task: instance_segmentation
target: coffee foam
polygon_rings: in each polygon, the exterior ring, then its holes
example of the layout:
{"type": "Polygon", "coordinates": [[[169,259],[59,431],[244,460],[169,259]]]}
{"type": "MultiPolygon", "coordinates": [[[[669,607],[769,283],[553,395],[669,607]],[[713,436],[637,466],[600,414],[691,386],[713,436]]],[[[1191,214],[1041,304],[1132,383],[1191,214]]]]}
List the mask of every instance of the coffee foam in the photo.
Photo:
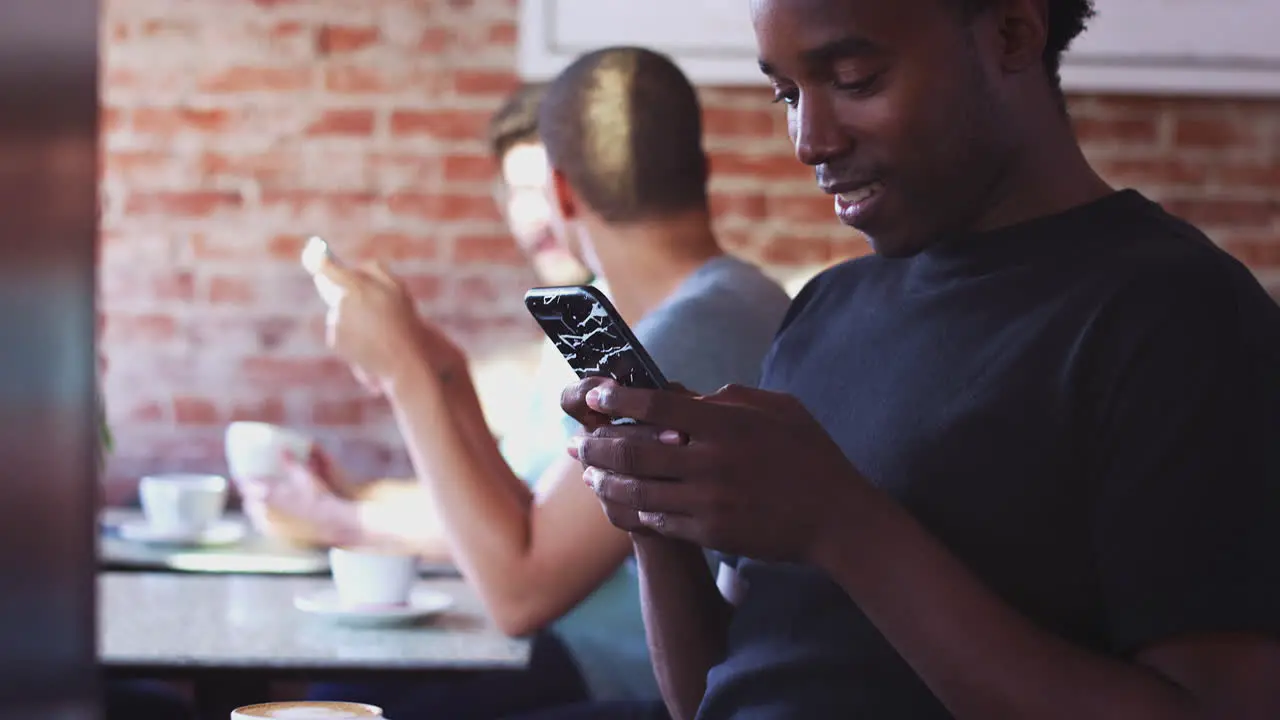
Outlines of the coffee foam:
{"type": "Polygon", "coordinates": [[[231,716],[232,720],[256,718],[267,718],[275,720],[352,720],[362,718],[382,718],[381,709],[374,706],[357,703],[319,701],[321,702],[289,702],[269,703],[242,707],[233,712],[231,716]]]}

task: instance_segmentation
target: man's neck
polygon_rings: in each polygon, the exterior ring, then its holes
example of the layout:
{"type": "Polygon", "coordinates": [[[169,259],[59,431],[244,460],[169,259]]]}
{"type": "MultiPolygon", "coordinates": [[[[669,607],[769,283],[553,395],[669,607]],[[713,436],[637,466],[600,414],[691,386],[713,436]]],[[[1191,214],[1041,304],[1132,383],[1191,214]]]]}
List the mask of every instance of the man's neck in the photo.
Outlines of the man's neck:
{"type": "Polygon", "coordinates": [[[1039,128],[1035,133],[1031,133],[1000,180],[992,189],[992,202],[974,229],[981,231],[1006,227],[1039,217],[1049,216],[1094,201],[1114,191],[1096,172],[1088,162],[1072,132],[1069,121],[1055,110],[1053,118],[1030,126],[1039,128]]]}
{"type": "Polygon", "coordinates": [[[709,221],[703,213],[694,218],[684,218],[640,224],[624,227],[603,227],[592,230],[599,241],[595,243],[603,278],[615,306],[629,324],[633,325],[672,296],[689,276],[708,261],[723,254],[716,241],[709,221]]]}

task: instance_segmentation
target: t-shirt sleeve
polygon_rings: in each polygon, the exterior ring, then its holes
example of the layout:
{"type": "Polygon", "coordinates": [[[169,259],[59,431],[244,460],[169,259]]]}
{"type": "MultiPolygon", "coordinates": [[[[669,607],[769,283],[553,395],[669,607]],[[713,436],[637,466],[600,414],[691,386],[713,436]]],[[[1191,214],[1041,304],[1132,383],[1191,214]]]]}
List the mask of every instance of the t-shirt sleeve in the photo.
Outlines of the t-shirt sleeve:
{"type": "Polygon", "coordinates": [[[1204,272],[1135,288],[1107,318],[1112,328],[1098,373],[1108,379],[1091,389],[1097,411],[1092,457],[1095,473],[1094,544],[1113,650],[1125,654],[1176,636],[1210,632],[1277,633],[1280,629],[1280,403],[1280,372],[1274,315],[1261,329],[1254,323],[1266,313],[1247,311],[1240,304],[1250,302],[1223,277],[1204,272]]]}

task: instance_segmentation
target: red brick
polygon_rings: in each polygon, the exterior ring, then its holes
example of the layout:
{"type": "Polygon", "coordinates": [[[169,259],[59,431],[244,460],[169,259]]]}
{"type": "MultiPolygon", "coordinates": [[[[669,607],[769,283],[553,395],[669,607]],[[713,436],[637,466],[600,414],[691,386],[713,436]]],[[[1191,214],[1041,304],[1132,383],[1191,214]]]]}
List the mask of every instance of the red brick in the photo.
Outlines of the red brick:
{"type": "Polygon", "coordinates": [[[250,238],[234,233],[220,233],[215,235],[197,234],[191,238],[191,251],[196,261],[235,261],[247,263],[265,260],[280,260],[297,261],[303,242],[302,238],[289,238],[288,252],[278,247],[277,243],[280,239],[275,237],[262,240],[250,238]]]}
{"type": "Polygon", "coordinates": [[[294,235],[281,235],[270,238],[266,246],[266,253],[271,258],[296,261],[300,258],[302,250],[307,240],[306,237],[294,235]]]}
{"type": "Polygon", "coordinates": [[[498,179],[498,168],[493,159],[488,155],[462,155],[454,154],[443,157],[443,178],[446,184],[456,182],[486,182],[498,179]]]}
{"type": "Polygon", "coordinates": [[[717,152],[711,156],[710,167],[713,176],[743,176],[784,180],[794,178],[799,180],[815,178],[813,169],[801,164],[791,152],[779,153],[739,153],[717,152]]]}
{"type": "Polygon", "coordinates": [[[417,217],[439,221],[477,219],[492,220],[501,220],[498,211],[491,197],[484,195],[442,195],[404,192],[395,194],[387,198],[387,204],[393,214],[417,217]]]}
{"type": "Polygon", "coordinates": [[[110,335],[113,342],[130,343],[152,343],[172,340],[177,334],[178,324],[174,316],[158,313],[145,313],[135,315],[113,314],[106,318],[103,330],[110,335]]]}
{"type": "Polygon", "coordinates": [[[485,304],[497,302],[503,298],[504,294],[503,290],[495,285],[490,277],[483,275],[456,278],[451,298],[454,302],[464,307],[473,304],[485,304]]]}
{"type": "Polygon", "coordinates": [[[297,37],[307,31],[307,27],[300,22],[294,21],[282,21],[274,24],[267,29],[267,36],[273,39],[288,39],[297,37]]]}
{"type": "Polygon", "coordinates": [[[414,74],[397,73],[382,68],[351,65],[328,67],[325,73],[325,87],[329,92],[364,95],[374,95],[401,92],[406,91],[417,84],[418,79],[414,74]]]}
{"type": "Polygon", "coordinates": [[[352,383],[353,379],[348,365],[337,358],[290,358],[260,356],[243,358],[239,376],[248,386],[265,389],[290,387],[313,389],[331,384],[352,383]]]}
{"type": "Polygon", "coordinates": [[[1076,134],[1082,143],[1102,142],[1107,143],[1124,143],[1155,144],[1158,134],[1156,117],[1118,117],[1110,118],[1088,117],[1075,117],[1073,123],[1076,134]]]}
{"type": "Polygon", "coordinates": [[[358,426],[366,422],[371,413],[371,402],[366,399],[347,399],[343,400],[318,400],[313,403],[310,420],[314,425],[335,427],[352,426],[358,426]]]}
{"type": "Polygon", "coordinates": [[[396,136],[412,136],[425,135],[444,140],[464,140],[484,137],[490,115],[488,111],[464,110],[398,110],[391,113],[391,133],[396,136]]]}
{"type": "Polygon", "coordinates": [[[250,305],[257,299],[257,290],[254,283],[248,279],[232,276],[218,275],[209,279],[208,300],[213,304],[250,305]]]}
{"type": "Polygon", "coordinates": [[[1205,229],[1219,227],[1244,228],[1268,228],[1276,218],[1280,216],[1280,201],[1275,200],[1214,198],[1207,198],[1171,199],[1162,203],[1169,212],[1205,229]]]}
{"type": "Polygon", "coordinates": [[[361,26],[344,26],[326,25],[320,29],[317,38],[317,49],[323,55],[330,55],[354,52],[370,47],[378,43],[380,39],[380,32],[377,27],[361,26]]]}
{"type": "Polygon", "coordinates": [[[175,218],[206,217],[214,215],[221,211],[235,210],[243,205],[243,199],[239,192],[231,191],[161,191],[157,192],[135,192],[128,196],[125,208],[126,213],[132,215],[148,215],[175,218]]]}
{"type": "MultiPolygon", "coordinates": [[[[195,281],[192,272],[184,270],[151,270],[131,268],[127,270],[104,271],[101,276],[101,293],[104,299],[140,302],[151,301],[161,305],[171,302],[189,302],[195,298],[195,281]]],[[[110,325],[113,316],[109,315],[107,321],[110,325]]]]}
{"type": "Polygon", "coordinates": [[[718,217],[735,217],[752,220],[764,220],[767,216],[767,203],[765,197],[758,192],[746,193],[713,192],[710,199],[712,213],[718,217]]]}
{"type": "Polygon", "coordinates": [[[122,422],[131,426],[137,424],[150,424],[162,422],[166,416],[166,408],[158,402],[152,401],[144,401],[133,405],[124,412],[119,414],[112,412],[113,425],[122,422]]]}
{"type": "Polygon", "coordinates": [[[455,263],[466,265],[475,264],[522,265],[527,263],[526,257],[512,238],[507,235],[463,235],[455,239],[453,258],[455,263]]]}
{"type": "Polygon", "coordinates": [[[432,54],[442,53],[452,45],[457,39],[456,32],[449,28],[434,26],[424,30],[419,40],[417,49],[421,52],[432,54]]]}
{"type": "Polygon", "coordinates": [[[789,237],[773,237],[764,248],[762,260],[767,264],[785,266],[827,263],[834,259],[834,250],[832,241],[826,237],[787,236],[789,237]]]}
{"type": "Polygon", "coordinates": [[[234,405],[226,419],[229,422],[243,421],[276,423],[281,424],[285,422],[287,414],[283,400],[276,397],[270,397],[251,402],[241,402],[234,405]]]}
{"type": "Polygon", "coordinates": [[[124,127],[125,121],[127,114],[124,110],[114,107],[104,107],[100,109],[99,123],[101,132],[108,135],[112,133],[117,132],[124,127]]]}
{"type": "Polygon", "coordinates": [[[132,127],[136,133],[157,136],[168,136],[186,132],[201,133],[218,133],[228,131],[233,121],[232,115],[228,110],[219,108],[165,107],[139,107],[132,112],[132,127]]]}
{"type": "Polygon", "coordinates": [[[1280,231],[1270,232],[1260,231],[1255,234],[1247,234],[1231,233],[1220,243],[1223,248],[1243,263],[1255,269],[1269,269],[1280,268],[1280,231]]]}
{"type": "Polygon", "coordinates": [[[310,135],[325,135],[368,136],[372,134],[375,126],[376,118],[374,111],[359,109],[337,109],[323,112],[305,131],[310,135]]]}
{"type": "Polygon", "coordinates": [[[1093,164],[1101,175],[1110,182],[1117,185],[1145,186],[1150,185],[1202,185],[1209,181],[1211,167],[1211,163],[1175,156],[1149,158],[1103,158],[1093,164]]]}
{"type": "Polygon", "coordinates": [[[152,38],[158,37],[175,38],[183,40],[194,41],[199,33],[199,27],[196,23],[166,18],[153,18],[144,21],[138,25],[138,33],[141,37],[152,38]]]}
{"type": "Polygon", "coordinates": [[[349,249],[345,244],[340,251],[345,258],[349,251],[351,259],[357,261],[376,260],[390,262],[410,260],[431,260],[439,257],[439,242],[434,236],[416,236],[403,233],[385,232],[371,234],[358,238],[349,249]]]}
{"type": "Polygon", "coordinates": [[[135,186],[144,183],[150,179],[162,174],[174,164],[174,157],[172,153],[155,150],[131,150],[127,151],[107,151],[103,168],[107,174],[135,186]]]}
{"type": "Polygon", "coordinates": [[[443,296],[444,279],[438,275],[420,274],[410,274],[406,275],[398,275],[399,280],[414,299],[420,302],[438,299],[443,296]]]}
{"type": "Polygon", "coordinates": [[[258,153],[233,153],[222,151],[206,151],[199,158],[198,165],[201,175],[207,178],[223,176],[231,178],[252,180],[262,186],[287,185],[297,181],[305,176],[303,166],[305,159],[298,150],[276,149],[258,153]]]}
{"type": "Polygon", "coordinates": [[[521,84],[519,79],[513,72],[507,71],[458,70],[453,74],[455,91],[462,95],[498,95],[505,96],[515,90],[521,84]]]}
{"type": "Polygon", "coordinates": [[[172,412],[175,422],[180,425],[213,425],[222,422],[216,402],[208,398],[184,396],[176,396],[173,400],[172,412]]]}
{"type": "MultiPolygon", "coordinates": [[[[766,105],[766,109],[756,111],[734,108],[703,107],[704,132],[709,136],[717,136],[755,138],[772,138],[779,134],[784,125],[778,122],[780,112],[766,105]]],[[[762,105],[767,103],[762,99],[762,105]]]]}
{"type": "Polygon", "coordinates": [[[1215,169],[1216,176],[1224,185],[1255,189],[1273,188],[1280,194],[1280,157],[1275,160],[1267,161],[1232,163],[1224,162],[1215,169]]]}
{"type": "Polygon", "coordinates": [[[489,26],[487,34],[487,39],[490,44],[495,45],[504,45],[511,46],[515,45],[518,39],[518,27],[516,23],[512,22],[499,22],[489,26]]]}
{"type": "Polygon", "coordinates": [[[1250,125],[1237,122],[1231,118],[1196,118],[1178,117],[1174,127],[1174,141],[1176,146],[1184,148],[1226,149],[1234,147],[1248,147],[1257,144],[1257,135],[1250,125]]]}
{"type": "Polygon", "coordinates": [[[313,207],[322,207],[330,216],[345,218],[368,213],[379,199],[377,194],[370,192],[330,192],[310,190],[265,190],[262,194],[261,202],[266,207],[282,205],[299,214],[313,207]]]}
{"type": "Polygon", "coordinates": [[[309,68],[279,68],[267,67],[239,66],[227,69],[201,80],[198,84],[201,91],[211,93],[284,92],[295,92],[310,89],[313,84],[313,74],[309,68]]]}
{"type": "Polygon", "coordinates": [[[804,222],[810,221],[829,222],[834,227],[838,222],[834,212],[834,201],[831,196],[824,194],[815,187],[814,192],[803,194],[773,194],[768,197],[768,218],[804,222]]]}

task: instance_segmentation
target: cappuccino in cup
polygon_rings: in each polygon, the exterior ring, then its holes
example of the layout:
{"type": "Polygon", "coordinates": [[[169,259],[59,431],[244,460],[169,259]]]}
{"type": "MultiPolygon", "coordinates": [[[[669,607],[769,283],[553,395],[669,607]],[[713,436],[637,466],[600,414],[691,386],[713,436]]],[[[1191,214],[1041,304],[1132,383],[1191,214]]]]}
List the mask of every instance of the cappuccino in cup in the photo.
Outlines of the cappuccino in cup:
{"type": "Polygon", "coordinates": [[[294,701],[257,704],[239,708],[231,712],[231,720],[358,720],[367,718],[384,719],[381,708],[372,705],[350,702],[320,701],[294,701]]]}

